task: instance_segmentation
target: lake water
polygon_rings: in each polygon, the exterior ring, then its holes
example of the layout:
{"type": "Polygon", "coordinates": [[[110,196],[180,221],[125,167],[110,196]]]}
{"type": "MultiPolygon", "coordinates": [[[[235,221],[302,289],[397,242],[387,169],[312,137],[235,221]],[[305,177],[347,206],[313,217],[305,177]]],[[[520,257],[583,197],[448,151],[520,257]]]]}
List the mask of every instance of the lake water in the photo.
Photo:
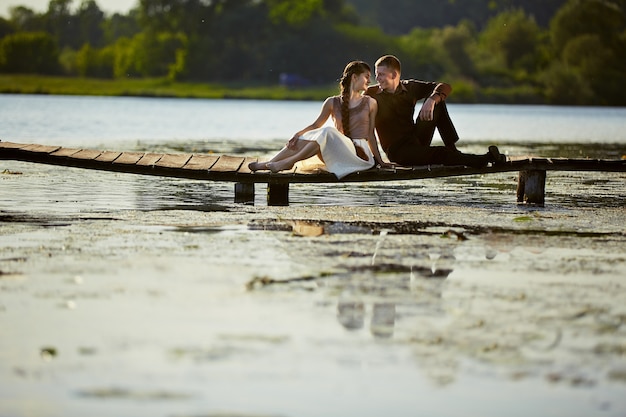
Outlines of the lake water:
{"type": "MultiPolygon", "coordinates": [[[[516,205],[516,173],[385,183],[345,184],[296,184],[290,188],[290,207],[267,207],[260,184],[254,206],[233,203],[233,184],[94,171],[0,160],[0,415],[10,417],[43,416],[381,416],[486,416],[623,417],[626,413],[626,309],[626,226],[626,174],[620,173],[549,172],[545,207],[516,205]]],[[[304,102],[0,95],[0,140],[110,150],[185,152],[268,156],[316,117],[322,103],[304,102]]],[[[619,158],[626,154],[626,108],[474,105],[451,104],[449,108],[461,137],[461,150],[482,153],[493,142],[510,155],[619,158]]]]}
{"type": "MultiPolygon", "coordinates": [[[[317,118],[321,102],[281,101],[177,99],[12,95],[0,95],[0,140],[109,150],[210,153],[270,157],[297,131],[317,118]]],[[[463,152],[484,153],[488,145],[497,144],[504,153],[511,155],[538,155],[544,157],[581,157],[619,159],[626,153],[626,108],[477,105],[450,104],[450,111],[461,138],[458,146],[463,152]]],[[[336,186],[342,192],[329,194],[324,186],[292,187],[291,202],[299,203],[358,205],[405,204],[415,200],[416,183],[423,201],[436,204],[442,201],[442,193],[436,188],[422,185],[447,183],[461,190],[476,182],[473,177],[463,179],[446,179],[433,182],[401,183],[394,193],[387,193],[387,183],[374,183],[361,186],[336,186]]],[[[162,199],[119,199],[98,190],[98,201],[109,200],[105,207],[128,207],[129,201],[151,207],[162,205],[162,199]]],[[[210,184],[219,205],[231,200],[232,184],[210,184]]],[[[152,196],[153,179],[129,176],[127,180],[143,184],[137,188],[136,194],[152,196]]],[[[201,190],[189,190],[189,205],[200,206],[205,192],[201,190]]],[[[95,171],[79,171],[81,177],[93,178],[92,183],[101,183],[102,179],[111,177],[95,171]]],[[[181,181],[162,180],[159,185],[170,184],[174,193],[179,192],[181,181]]],[[[466,199],[466,194],[455,189],[448,198],[466,199]]],[[[264,205],[263,186],[258,185],[257,201],[264,205]]],[[[567,176],[566,183],[580,184],[579,176],[567,176]]],[[[489,201],[498,203],[502,200],[495,194],[489,201]]],[[[611,200],[613,204],[621,204],[620,198],[611,200]]],[[[555,191],[571,192],[562,186],[555,191]]],[[[441,143],[436,134],[433,144],[441,143]]],[[[195,183],[189,187],[204,187],[195,183]]],[[[585,204],[584,198],[576,204],[585,204]]]]}
{"type": "MultiPolygon", "coordinates": [[[[319,102],[233,100],[173,99],[98,97],[0,95],[0,134],[2,140],[49,143],[84,146],[139,141],[162,141],[175,142],[236,140],[249,147],[259,140],[283,140],[313,121],[322,107],[319,102]]],[[[450,104],[450,111],[462,141],[538,143],[626,144],[626,108],[618,108],[450,104]]]]}

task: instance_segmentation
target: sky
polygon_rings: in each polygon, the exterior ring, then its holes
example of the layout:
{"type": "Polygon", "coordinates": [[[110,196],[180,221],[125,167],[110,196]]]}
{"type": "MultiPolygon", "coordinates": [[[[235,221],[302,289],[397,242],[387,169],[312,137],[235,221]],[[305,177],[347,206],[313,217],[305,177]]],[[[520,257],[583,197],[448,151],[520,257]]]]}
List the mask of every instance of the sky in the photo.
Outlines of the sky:
{"type": "MultiPolygon", "coordinates": [[[[33,10],[36,12],[45,12],[48,8],[49,0],[0,0],[0,15],[8,19],[9,15],[9,11],[12,7],[19,6],[24,6],[33,10]]],[[[126,13],[134,6],[138,4],[139,0],[95,0],[101,10],[110,15],[116,12],[122,13],[126,13]]],[[[78,7],[82,0],[73,0],[72,4],[74,8],[78,7]]]]}

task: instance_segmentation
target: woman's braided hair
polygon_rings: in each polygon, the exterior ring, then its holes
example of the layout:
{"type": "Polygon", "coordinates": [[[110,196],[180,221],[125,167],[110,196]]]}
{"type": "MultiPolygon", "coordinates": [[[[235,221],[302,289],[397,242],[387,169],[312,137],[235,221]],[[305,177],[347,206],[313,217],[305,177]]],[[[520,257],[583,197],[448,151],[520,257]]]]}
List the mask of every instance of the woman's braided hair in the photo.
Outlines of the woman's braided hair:
{"type": "Polygon", "coordinates": [[[351,85],[352,75],[359,75],[366,72],[371,72],[370,66],[366,63],[362,61],[353,61],[348,63],[343,72],[340,82],[341,110],[343,132],[346,137],[351,137],[350,127],[349,102],[351,91],[351,85]]]}

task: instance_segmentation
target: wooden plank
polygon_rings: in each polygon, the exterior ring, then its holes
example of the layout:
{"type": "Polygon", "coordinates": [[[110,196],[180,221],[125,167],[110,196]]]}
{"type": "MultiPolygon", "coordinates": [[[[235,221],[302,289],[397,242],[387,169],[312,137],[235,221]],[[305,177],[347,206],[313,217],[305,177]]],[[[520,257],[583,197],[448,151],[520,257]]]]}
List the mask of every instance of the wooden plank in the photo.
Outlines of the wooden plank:
{"type": "MultiPolygon", "coordinates": [[[[297,163],[291,168],[292,169],[280,171],[280,173],[287,175],[299,174],[300,175],[317,175],[317,171],[315,171],[311,173],[306,171],[300,170],[298,170],[299,166],[297,163]]],[[[323,171],[324,174],[327,174],[334,175],[327,172],[327,171],[323,171]]]]}
{"type": "Polygon", "coordinates": [[[28,146],[30,145],[19,143],[10,142],[0,141],[0,148],[11,149],[20,149],[26,146],[28,146]]]}
{"type": "Polygon", "coordinates": [[[238,171],[240,173],[245,174],[249,174],[252,172],[249,168],[248,165],[252,162],[257,162],[259,158],[247,157],[246,157],[241,165],[241,166],[238,171]]]}
{"type": "Polygon", "coordinates": [[[509,168],[518,168],[521,170],[548,170],[571,171],[592,171],[615,172],[626,172],[626,160],[609,160],[587,159],[553,158],[533,158],[525,160],[517,160],[508,164],[509,168]]]}
{"type": "Polygon", "coordinates": [[[223,155],[219,159],[213,166],[210,171],[215,172],[237,172],[243,163],[245,159],[244,157],[238,157],[223,155]]]}
{"type": "Polygon", "coordinates": [[[101,162],[112,162],[118,158],[121,154],[121,152],[113,151],[104,151],[94,160],[101,162]]]}
{"type": "Polygon", "coordinates": [[[62,147],[57,150],[49,154],[52,156],[57,157],[69,157],[80,151],[80,149],[70,148],[64,148],[62,147]]]}
{"type": "Polygon", "coordinates": [[[61,148],[58,146],[41,145],[37,144],[31,144],[21,148],[19,148],[23,151],[25,151],[37,153],[49,154],[54,152],[61,148]]]}
{"type": "Polygon", "coordinates": [[[72,155],[72,158],[86,160],[95,160],[101,153],[102,155],[102,151],[94,150],[82,150],[72,155]]]}
{"type": "Polygon", "coordinates": [[[137,163],[138,166],[152,166],[156,164],[164,155],[164,154],[147,153],[143,155],[143,156],[137,163]]]}
{"type": "Polygon", "coordinates": [[[188,162],[191,157],[191,154],[165,154],[155,165],[159,167],[168,168],[182,168],[188,162]]]}
{"type": "Polygon", "coordinates": [[[183,168],[191,170],[197,170],[208,171],[215,163],[220,157],[213,155],[196,155],[194,154],[183,168]]]}
{"type": "Polygon", "coordinates": [[[141,158],[144,154],[143,153],[131,152],[123,152],[118,158],[113,161],[114,164],[135,165],[141,158]]]}

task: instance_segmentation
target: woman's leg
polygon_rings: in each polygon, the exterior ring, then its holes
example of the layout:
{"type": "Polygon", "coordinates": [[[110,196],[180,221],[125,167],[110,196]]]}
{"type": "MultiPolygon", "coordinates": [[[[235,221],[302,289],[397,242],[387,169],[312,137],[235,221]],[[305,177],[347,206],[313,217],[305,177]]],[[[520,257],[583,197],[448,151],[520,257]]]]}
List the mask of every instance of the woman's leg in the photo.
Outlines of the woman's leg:
{"type": "Polygon", "coordinates": [[[278,156],[269,161],[265,166],[273,172],[278,172],[287,169],[291,169],[296,162],[307,159],[319,153],[320,149],[318,143],[314,141],[303,140],[298,142],[298,145],[302,142],[306,142],[301,146],[296,146],[299,149],[295,152],[282,158],[277,158],[278,156]]]}
{"type": "Polygon", "coordinates": [[[253,162],[248,165],[251,171],[264,170],[270,169],[269,164],[280,164],[277,166],[283,166],[282,162],[286,160],[292,162],[284,168],[278,169],[280,170],[290,168],[296,162],[305,159],[314,155],[315,154],[302,158],[300,154],[306,149],[305,155],[309,152],[312,142],[317,149],[319,152],[319,147],[316,142],[313,142],[306,140],[298,140],[292,148],[285,147],[278,153],[268,161],[253,162]]]}

